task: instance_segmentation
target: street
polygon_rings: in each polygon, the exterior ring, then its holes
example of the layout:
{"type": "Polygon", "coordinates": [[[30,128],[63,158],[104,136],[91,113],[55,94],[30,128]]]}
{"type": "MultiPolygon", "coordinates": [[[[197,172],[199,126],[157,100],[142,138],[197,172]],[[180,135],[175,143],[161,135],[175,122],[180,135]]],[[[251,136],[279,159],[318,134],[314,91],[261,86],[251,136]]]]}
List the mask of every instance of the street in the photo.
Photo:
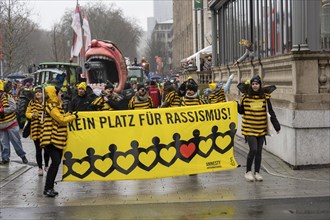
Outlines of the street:
{"type": "MultiPolygon", "coordinates": [[[[13,151],[11,163],[6,166],[0,166],[1,180],[1,219],[153,219],[330,219],[329,207],[330,201],[330,183],[329,168],[320,168],[312,170],[292,170],[284,163],[274,156],[265,151],[262,172],[264,182],[246,182],[244,178],[246,150],[246,145],[237,140],[235,157],[241,167],[233,170],[189,176],[146,180],[99,182],[60,182],[54,187],[60,194],[55,198],[49,198],[42,195],[45,179],[45,174],[42,178],[37,175],[37,168],[34,160],[34,146],[30,140],[22,139],[24,147],[28,154],[29,164],[25,166],[13,151]]],[[[61,168],[57,180],[61,180],[61,168]]]]}

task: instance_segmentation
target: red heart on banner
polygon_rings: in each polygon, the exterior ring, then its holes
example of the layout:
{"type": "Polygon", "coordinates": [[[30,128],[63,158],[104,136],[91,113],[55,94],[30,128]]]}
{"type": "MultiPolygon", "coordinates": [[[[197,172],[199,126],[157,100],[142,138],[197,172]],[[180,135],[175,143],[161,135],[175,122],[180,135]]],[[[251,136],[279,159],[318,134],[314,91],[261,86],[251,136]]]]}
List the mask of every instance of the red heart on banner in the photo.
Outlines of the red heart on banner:
{"type": "Polygon", "coordinates": [[[184,144],[183,143],[180,147],[180,151],[181,155],[185,157],[185,158],[189,158],[193,153],[195,151],[196,147],[194,143],[189,143],[188,145],[184,144]]]}

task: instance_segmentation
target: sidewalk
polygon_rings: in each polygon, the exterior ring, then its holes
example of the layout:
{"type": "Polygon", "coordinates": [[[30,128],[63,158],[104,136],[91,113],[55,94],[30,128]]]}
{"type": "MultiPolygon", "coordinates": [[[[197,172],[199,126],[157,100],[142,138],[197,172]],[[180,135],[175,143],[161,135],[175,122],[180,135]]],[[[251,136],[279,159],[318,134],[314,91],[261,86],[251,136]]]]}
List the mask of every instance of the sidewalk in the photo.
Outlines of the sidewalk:
{"type": "MultiPolygon", "coordinates": [[[[317,181],[326,182],[330,182],[330,168],[318,168],[312,169],[294,170],[287,164],[279,158],[265,150],[263,150],[262,157],[262,169],[266,172],[274,176],[295,179],[300,180],[317,181]]],[[[245,143],[243,138],[236,137],[235,146],[238,151],[246,157],[248,153],[248,147],[247,143],[245,143]]]]}

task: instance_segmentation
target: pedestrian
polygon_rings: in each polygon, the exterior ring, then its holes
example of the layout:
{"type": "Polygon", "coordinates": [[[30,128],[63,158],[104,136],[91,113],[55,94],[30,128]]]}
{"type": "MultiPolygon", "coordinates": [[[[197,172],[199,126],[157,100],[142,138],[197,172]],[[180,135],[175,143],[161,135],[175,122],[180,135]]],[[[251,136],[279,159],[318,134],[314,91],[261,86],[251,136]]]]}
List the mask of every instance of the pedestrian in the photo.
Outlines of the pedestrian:
{"type": "Polygon", "coordinates": [[[161,104],[161,96],[160,91],[156,85],[156,82],[151,80],[150,85],[148,92],[149,95],[152,99],[153,104],[153,108],[158,108],[161,104]]]}
{"type": "Polygon", "coordinates": [[[186,89],[186,85],[185,83],[181,84],[177,90],[175,88],[173,84],[169,81],[166,81],[164,85],[164,92],[165,96],[164,101],[162,104],[161,108],[172,107],[179,107],[181,104],[181,100],[184,95],[185,95],[186,89]]]}
{"type": "Polygon", "coordinates": [[[21,141],[21,135],[20,137],[18,122],[16,116],[16,104],[14,99],[10,92],[12,89],[12,84],[10,81],[6,82],[0,80],[0,138],[2,146],[2,160],[1,164],[8,164],[10,161],[10,142],[14,148],[17,155],[21,158],[23,163],[26,164],[28,163],[21,141]]]}
{"type": "Polygon", "coordinates": [[[193,83],[187,83],[186,86],[186,93],[184,97],[182,98],[181,105],[184,106],[188,106],[201,105],[206,104],[205,100],[201,99],[199,96],[198,92],[198,88],[197,84],[193,83]]]}
{"type": "Polygon", "coordinates": [[[91,105],[92,110],[100,111],[111,110],[118,110],[119,108],[119,103],[121,99],[121,97],[117,94],[114,92],[114,88],[113,84],[109,82],[104,88],[104,90],[102,91],[100,96],[98,97],[93,101],[92,101],[91,105]]]}
{"type": "Polygon", "coordinates": [[[243,61],[247,58],[250,57],[251,61],[254,57],[254,53],[253,46],[252,42],[249,41],[245,39],[240,39],[242,40],[238,43],[241,45],[245,48],[245,53],[238,59],[237,60],[233,65],[235,66],[243,61]]]}
{"type": "Polygon", "coordinates": [[[280,125],[273,110],[270,99],[270,94],[266,93],[262,85],[260,77],[257,75],[251,79],[246,93],[242,95],[240,104],[238,104],[238,111],[242,116],[242,133],[247,141],[249,146],[249,152],[247,157],[245,179],[250,182],[255,180],[258,181],[262,181],[263,178],[260,174],[260,169],[262,156],[262,152],[263,146],[265,139],[265,135],[267,135],[267,107],[269,113],[271,116],[271,121],[278,134],[280,130],[280,125]],[[254,161],[254,173],[252,173],[252,165],[254,161]]]}
{"type": "Polygon", "coordinates": [[[226,102],[226,98],[225,93],[229,93],[228,92],[232,83],[233,77],[234,79],[234,74],[231,74],[228,80],[224,86],[223,85],[221,82],[215,83],[210,83],[208,88],[204,91],[204,94],[206,98],[208,103],[212,104],[215,103],[226,102]]]}
{"type": "Polygon", "coordinates": [[[85,82],[81,82],[77,87],[78,91],[76,96],[74,97],[70,103],[69,108],[69,112],[82,111],[91,111],[91,103],[93,100],[92,101],[88,95],[87,96],[86,90],[87,86],[85,82]]]}
{"type": "Polygon", "coordinates": [[[47,172],[48,171],[49,159],[49,155],[46,150],[41,147],[40,144],[41,132],[42,126],[41,121],[43,109],[43,105],[42,88],[41,86],[38,86],[34,88],[34,93],[35,93],[34,97],[28,104],[25,115],[28,120],[30,120],[31,125],[30,132],[30,137],[33,141],[35,145],[36,153],[36,159],[38,167],[38,174],[39,176],[43,176],[43,172],[47,172]],[[44,151],[43,157],[44,159],[44,170],[43,170],[42,155],[42,151],[44,151]]]}
{"type": "Polygon", "coordinates": [[[204,63],[203,70],[204,71],[210,71],[212,66],[212,57],[210,56],[208,56],[204,63]]]}
{"type": "Polygon", "coordinates": [[[62,105],[60,87],[50,86],[45,87],[46,103],[43,121],[43,127],[41,135],[40,145],[45,148],[51,159],[51,163],[49,169],[47,173],[46,181],[43,194],[49,197],[54,197],[59,194],[54,190],[54,186],[55,180],[62,158],[63,149],[66,147],[67,135],[67,123],[76,119],[78,116],[75,112],[75,114],[66,113],[65,115],[62,105]]]}
{"type": "Polygon", "coordinates": [[[137,92],[135,94],[131,99],[129,102],[128,107],[130,109],[146,109],[153,108],[153,102],[146,89],[144,84],[142,83],[140,83],[137,88],[137,92]]]}

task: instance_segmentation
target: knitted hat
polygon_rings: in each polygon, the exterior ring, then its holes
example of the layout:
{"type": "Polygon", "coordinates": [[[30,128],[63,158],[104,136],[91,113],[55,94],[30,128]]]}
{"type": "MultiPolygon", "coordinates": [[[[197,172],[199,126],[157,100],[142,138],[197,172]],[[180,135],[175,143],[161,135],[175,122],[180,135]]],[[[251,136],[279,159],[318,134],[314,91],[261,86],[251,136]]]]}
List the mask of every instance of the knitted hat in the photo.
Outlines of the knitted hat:
{"type": "Polygon", "coordinates": [[[260,84],[261,87],[261,79],[259,75],[256,75],[252,77],[250,81],[251,86],[253,82],[255,82],[259,84],[260,84]]]}
{"type": "Polygon", "coordinates": [[[187,84],[186,88],[188,89],[186,90],[191,90],[195,92],[197,92],[198,88],[198,86],[194,84],[187,84]]]}
{"type": "Polygon", "coordinates": [[[143,83],[139,83],[141,84],[138,84],[137,89],[138,90],[142,89],[143,87],[145,90],[145,85],[143,83]]]}
{"type": "Polygon", "coordinates": [[[42,91],[42,87],[43,86],[39,85],[35,87],[34,87],[33,91],[36,92],[38,90],[42,91]]]}
{"type": "Polygon", "coordinates": [[[82,90],[86,91],[86,85],[87,87],[86,82],[82,82],[76,87],[79,89],[84,89],[82,90]]]}
{"type": "Polygon", "coordinates": [[[105,87],[104,89],[106,90],[107,89],[113,89],[114,87],[115,86],[111,83],[108,83],[105,87]]]}

